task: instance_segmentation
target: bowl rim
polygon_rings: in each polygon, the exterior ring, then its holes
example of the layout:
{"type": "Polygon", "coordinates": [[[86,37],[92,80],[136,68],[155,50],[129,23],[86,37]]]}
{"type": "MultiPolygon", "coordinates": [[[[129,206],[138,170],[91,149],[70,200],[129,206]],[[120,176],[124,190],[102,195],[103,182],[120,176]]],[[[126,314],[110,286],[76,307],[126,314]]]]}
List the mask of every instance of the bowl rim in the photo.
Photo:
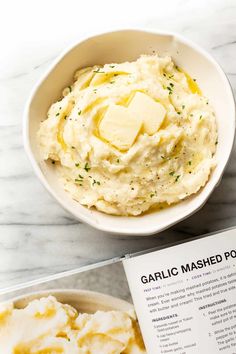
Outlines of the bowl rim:
{"type": "MultiPolygon", "coordinates": [[[[89,290],[85,289],[63,288],[51,288],[53,289],[48,289],[21,294],[9,299],[9,300],[4,301],[4,303],[11,302],[15,305],[19,302],[26,301],[28,305],[28,303],[34,300],[36,300],[44,297],[53,296],[60,302],[57,298],[57,296],[68,296],[75,295],[90,296],[95,298],[97,297],[104,300],[104,303],[111,302],[112,304],[116,302],[119,303],[120,307],[127,307],[127,311],[134,309],[134,305],[126,300],[107,294],[96,291],[89,290]]],[[[120,312],[121,310],[116,309],[120,312]]]]}
{"type": "MultiPolygon", "coordinates": [[[[235,139],[236,116],[235,115],[235,101],[232,88],[230,82],[219,63],[204,49],[195,43],[174,31],[156,30],[151,30],[140,27],[129,28],[115,29],[110,31],[92,32],[88,35],[81,36],[78,40],[65,48],[53,61],[49,67],[36,83],[33,87],[27,101],[26,102],[23,115],[23,142],[25,151],[36,175],[45,188],[67,212],[73,215],[74,218],[87,224],[98,230],[111,234],[120,236],[124,235],[131,236],[147,236],[159,233],[169,228],[175,224],[187,218],[192,215],[204,206],[210,196],[221,181],[224,172],[227,166],[233,147],[235,139]],[[56,193],[50,186],[47,180],[43,174],[38,164],[32,151],[30,141],[29,122],[30,120],[29,111],[31,103],[36,94],[38,89],[58,63],[72,50],[84,41],[100,36],[108,34],[118,33],[119,32],[140,32],[150,34],[166,36],[171,36],[202,55],[204,57],[216,68],[225,84],[228,88],[228,93],[232,103],[232,117],[234,116],[230,147],[221,164],[221,167],[216,180],[205,194],[204,198],[193,209],[184,213],[179,218],[169,222],[165,225],[159,226],[157,224],[146,227],[146,229],[140,232],[137,228],[122,228],[121,230],[105,224],[97,223],[93,219],[74,212],[72,207],[66,206],[56,193]]],[[[106,214],[108,218],[110,215],[106,214]]]]}

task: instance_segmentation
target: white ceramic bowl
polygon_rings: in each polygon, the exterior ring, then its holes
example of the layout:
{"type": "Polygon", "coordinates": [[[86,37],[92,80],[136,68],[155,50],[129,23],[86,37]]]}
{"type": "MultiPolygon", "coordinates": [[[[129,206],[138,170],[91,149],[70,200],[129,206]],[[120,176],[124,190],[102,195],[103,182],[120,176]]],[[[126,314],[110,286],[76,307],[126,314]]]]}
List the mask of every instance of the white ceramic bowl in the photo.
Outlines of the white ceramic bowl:
{"type": "Polygon", "coordinates": [[[127,311],[133,309],[133,305],[121,299],[113,297],[112,296],[96,292],[86,290],[68,289],[58,289],[54,290],[49,290],[38,292],[31,293],[23,295],[12,299],[13,303],[16,308],[23,308],[28,305],[28,303],[35,299],[39,299],[42,297],[47,297],[50,295],[55,296],[58,301],[65,304],[68,304],[76,308],[79,313],[94,313],[97,311],[110,311],[114,310],[121,311],[127,311]]]}
{"type": "Polygon", "coordinates": [[[97,229],[117,234],[138,235],[150,235],[167,228],[194,213],[202,206],[220,181],[232,149],[235,131],[235,105],[231,88],[225,75],[220,67],[211,56],[194,44],[178,35],[173,33],[151,32],[140,30],[124,30],[97,35],[83,40],[67,50],[58,58],[33,91],[26,108],[24,118],[24,141],[26,150],[37,175],[47,189],[63,207],[78,219],[89,224],[97,229]],[[62,89],[71,83],[76,69],[97,64],[103,64],[111,62],[119,62],[136,60],[142,54],[152,54],[154,50],[161,55],[171,55],[177,65],[185,69],[192,77],[196,78],[204,94],[208,97],[216,112],[219,136],[216,156],[218,163],[207,184],[199,193],[176,205],[163,210],[136,217],[120,217],[108,215],[95,210],[90,210],[75,201],[66,193],[54,172],[52,165],[41,160],[36,139],[36,134],[39,128],[40,121],[44,120],[49,107],[53,102],[58,100],[61,96],[62,89]]]}

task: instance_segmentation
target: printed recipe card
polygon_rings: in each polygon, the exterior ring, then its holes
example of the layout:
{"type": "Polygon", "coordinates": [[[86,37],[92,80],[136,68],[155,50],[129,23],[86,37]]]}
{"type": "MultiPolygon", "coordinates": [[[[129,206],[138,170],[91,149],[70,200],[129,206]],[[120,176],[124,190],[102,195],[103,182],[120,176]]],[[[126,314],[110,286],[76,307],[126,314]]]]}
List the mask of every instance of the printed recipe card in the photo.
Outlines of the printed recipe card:
{"type": "Polygon", "coordinates": [[[134,304],[138,317],[148,354],[165,353],[193,354],[198,353],[223,353],[232,354],[236,353],[236,235],[235,230],[229,230],[222,233],[150,253],[125,260],[124,265],[134,304]]]}

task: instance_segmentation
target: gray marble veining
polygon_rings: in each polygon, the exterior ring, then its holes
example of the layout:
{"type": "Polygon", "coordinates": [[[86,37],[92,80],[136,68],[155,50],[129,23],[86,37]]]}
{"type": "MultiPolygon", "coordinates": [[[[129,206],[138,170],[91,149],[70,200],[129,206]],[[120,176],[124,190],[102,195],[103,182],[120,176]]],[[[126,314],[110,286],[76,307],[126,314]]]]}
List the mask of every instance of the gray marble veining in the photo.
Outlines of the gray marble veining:
{"type": "MultiPolygon", "coordinates": [[[[205,206],[193,216],[155,237],[137,238],[121,238],[108,236],[76,221],[56,203],[40,184],[33,172],[23,148],[21,127],[24,104],[34,84],[64,47],[84,33],[78,21],[77,27],[70,23],[69,13],[65,12],[63,27],[64,33],[60,36],[55,30],[53,42],[50,25],[57,25],[56,16],[52,17],[52,22],[46,21],[42,34],[37,20],[25,37],[18,35],[16,57],[12,56],[12,50],[4,54],[3,67],[0,72],[0,218],[0,288],[38,277],[78,267],[82,265],[169,243],[192,236],[236,225],[236,152],[235,148],[221,183],[205,206]]],[[[228,76],[234,91],[236,90],[236,2],[232,0],[222,1],[216,0],[206,1],[181,0],[177,1],[169,1],[170,10],[160,1],[150,1],[150,9],[142,12],[142,7],[138,6],[130,21],[128,15],[123,17],[120,11],[114,20],[114,27],[123,27],[140,26],[148,28],[160,28],[178,31],[207,49],[219,62],[228,76]]],[[[108,17],[100,13],[103,25],[98,19],[89,23],[87,4],[84,21],[91,24],[92,31],[112,28],[111,22],[112,8],[108,17]]],[[[58,16],[63,15],[59,12],[70,10],[58,9],[58,16]]],[[[19,26],[18,31],[26,32],[19,26]]],[[[4,45],[8,51],[7,40],[4,45]]],[[[102,0],[100,7],[107,1],[102,0]]],[[[86,32],[91,32],[87,25],[86,32]]]]}

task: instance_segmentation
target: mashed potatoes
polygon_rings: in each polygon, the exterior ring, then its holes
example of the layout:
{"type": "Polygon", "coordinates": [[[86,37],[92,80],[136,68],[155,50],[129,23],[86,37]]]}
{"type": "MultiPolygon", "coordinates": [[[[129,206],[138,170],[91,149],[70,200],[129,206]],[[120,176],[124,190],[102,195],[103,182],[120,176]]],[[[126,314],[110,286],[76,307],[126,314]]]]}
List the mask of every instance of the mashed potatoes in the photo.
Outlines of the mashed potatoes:
{"type": "Polygon", "coordinates": [[[162,207],[182,200],[197,192],[206,184],[215,165],[214,155],[217,142],[217,132],[215,115],[206,97],[202,95],[195,81],[175,65],[170,57],[142,56],[136,61],[117,64],[107,64],[102,67],[96,66],[83,69],[76,72],[74,84],[64,90],[62,99],[51,106],[47,118],[41,125],[38,136],[43,159],[50,160],[63,178],[64,187],[75,200],[88,207],[94,207],[106,213],[120,215],[138,215],[154,207],[162,207]]]}
{"type": "Polygon", "coordinates": [[[137,354],[146,353],[133,311],[127,312],[112,311],[108,312],[103,312],[99,311],[94,314],[78,314],[76,310],[70,306],[58,302],[54,297],[50,297],[32,301],[25,309],[14,309],[12,304],[5,305],[0,308],[0,353],[5,354],[54,354],[58,353],[75,354],[137,354]]]}

